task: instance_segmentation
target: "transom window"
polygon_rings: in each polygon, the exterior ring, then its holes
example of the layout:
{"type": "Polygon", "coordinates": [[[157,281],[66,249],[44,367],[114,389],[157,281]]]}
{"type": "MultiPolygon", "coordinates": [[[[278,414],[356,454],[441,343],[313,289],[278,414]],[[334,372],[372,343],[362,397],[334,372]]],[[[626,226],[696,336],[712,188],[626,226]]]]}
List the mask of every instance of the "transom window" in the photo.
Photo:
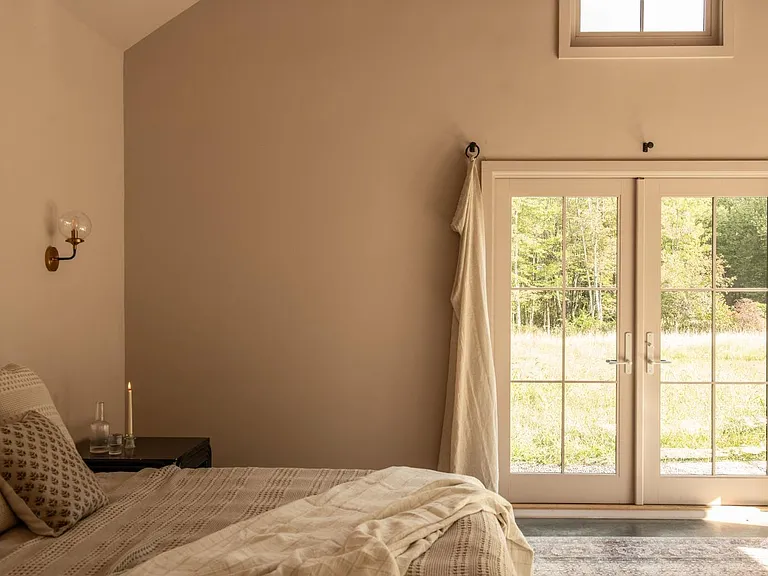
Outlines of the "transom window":
{"type": "Polygon", "coordinates": [[[730,15],[728,11],[731,0],[560,0],[560,58],[705,57],[733,56],[730,47],[730,15]]]}
{"type": "Polygon", "coordinates": [[[716,3],[712,0],[580,0],[579,33],[623,33],[664,32],[705,33],[711,28],[713,7],[716,3]]]}

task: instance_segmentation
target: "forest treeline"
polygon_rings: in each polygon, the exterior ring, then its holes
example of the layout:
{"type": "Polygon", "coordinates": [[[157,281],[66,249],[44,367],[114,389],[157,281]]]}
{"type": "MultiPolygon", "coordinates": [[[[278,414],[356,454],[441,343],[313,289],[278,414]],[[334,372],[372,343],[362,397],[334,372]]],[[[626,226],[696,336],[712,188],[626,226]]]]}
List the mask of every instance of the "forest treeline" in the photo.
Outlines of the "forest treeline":
{"type": "MultiPolygon", "coordinates": [[[[612,332],[616,321],[617,235],[618,209],[617,198],[588,198],[526,197],[513,199],[511,216],[512,324],[515,331],[561,331],[563,300],[565,296],[566,332],[570,334],[612,332]],[[565,247],[565,282],[567,289],[563,292],[562,255],[565,247]]],[[[727,291],[731,289],[761,289],[768,286],[768,200],[758,197],[716,198],[671,197],[662,199],[662,288],[687,289],[710,288],[714,285],[720,292],[668,291],[662,293],[662,324],[665,332],[690,333],[710,332],[713,304],[718,332],[749,332],[765,330],[766,304],[765,293],[727,291]]]]}

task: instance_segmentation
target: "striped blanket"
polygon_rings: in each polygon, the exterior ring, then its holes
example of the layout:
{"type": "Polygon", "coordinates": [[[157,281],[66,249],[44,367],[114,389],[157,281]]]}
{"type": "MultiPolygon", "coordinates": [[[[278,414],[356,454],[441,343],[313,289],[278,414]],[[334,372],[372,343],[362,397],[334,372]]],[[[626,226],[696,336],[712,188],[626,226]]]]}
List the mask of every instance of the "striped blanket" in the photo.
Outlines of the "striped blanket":
{"type": "MultiPolygon", "coordinates": [[[[110,497],[110,504],[84,520],[58,538],[36,537],[24,528],[18,527],[0,536],[0,574],[7,576],[55,576],[78,575],[104,576],[129,570],[164,552],[194,542],[229,526],[304,497],[322,493],[335,486],[367,475],[369,471],[241,468],[222,468],[191,470],[168,467],[158,470],[145,470],[136,474],[99,475],[110,497]]],[[[408,569],[409,576],[499,576],[516,573],[502,528],[493,513],[478,513],[459,519],[423,554],[414,560],[408,569]]],[[[524,574],[530,572],[530,566],[518,566],[517,572],[524,574]]]]}

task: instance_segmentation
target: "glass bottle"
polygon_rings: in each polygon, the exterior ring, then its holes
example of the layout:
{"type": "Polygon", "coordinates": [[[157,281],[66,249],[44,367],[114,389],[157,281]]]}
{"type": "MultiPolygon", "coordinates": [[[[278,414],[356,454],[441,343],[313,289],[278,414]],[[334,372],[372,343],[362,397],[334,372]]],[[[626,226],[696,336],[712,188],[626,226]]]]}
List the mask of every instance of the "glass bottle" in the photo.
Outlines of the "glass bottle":
{"type": "Polygon", "coordinates": [[[90,426],[90,452],[94,454],[108,453],[109,449],[109,440],[110,430],[109,423],[104,418],[104,402],[96,402],[95,421],[90,426]]]}

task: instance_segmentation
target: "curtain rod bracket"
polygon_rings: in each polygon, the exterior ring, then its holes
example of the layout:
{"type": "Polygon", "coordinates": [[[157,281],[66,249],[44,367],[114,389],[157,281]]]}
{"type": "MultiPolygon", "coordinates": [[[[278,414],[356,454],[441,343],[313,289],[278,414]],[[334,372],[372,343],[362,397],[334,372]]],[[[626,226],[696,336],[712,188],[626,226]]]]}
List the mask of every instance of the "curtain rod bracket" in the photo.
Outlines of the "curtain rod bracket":
{"type": "Polygon", "coordinates": [[[479,157],[480,153],[480,146],[474,141],[469,143],[469,144],[465,150],[465,155],[470,159],[475,159],[479,157]]]}

